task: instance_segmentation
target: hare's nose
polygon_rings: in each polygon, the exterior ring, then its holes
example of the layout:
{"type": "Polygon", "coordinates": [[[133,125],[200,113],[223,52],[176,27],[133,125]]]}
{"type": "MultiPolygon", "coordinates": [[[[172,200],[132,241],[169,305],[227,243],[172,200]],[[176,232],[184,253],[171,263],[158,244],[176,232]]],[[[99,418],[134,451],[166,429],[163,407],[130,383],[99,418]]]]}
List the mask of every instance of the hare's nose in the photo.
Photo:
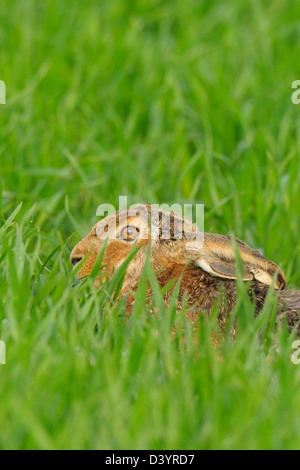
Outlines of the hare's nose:
{"type": "Polygon", "coordinates": [[[80,257],[74,257],[76,256],[72,257],[71,258],[71,262],[73,265],[74,266],[75,266],[84,258],[80,257]]]}
{"type": "MultiPolygon", "coordinates": [[[[80,241],[73,249],[70,254],[70,261],[73,265],[75,267],[80,261],[84,259],[87,250],[86,249],[82,249],[82,244],[80,241]]],[[[84,246],[83,248],[85,248],[84,246]]]]}

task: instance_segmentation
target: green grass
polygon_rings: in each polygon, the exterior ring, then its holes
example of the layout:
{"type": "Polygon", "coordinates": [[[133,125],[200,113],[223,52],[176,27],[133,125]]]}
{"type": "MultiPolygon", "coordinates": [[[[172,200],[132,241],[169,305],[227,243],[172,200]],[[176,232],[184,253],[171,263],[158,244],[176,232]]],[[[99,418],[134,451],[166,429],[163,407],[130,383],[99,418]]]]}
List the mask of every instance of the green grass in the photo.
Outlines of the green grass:
{"type": "Polygon", "coordinates": [[[162,319],[152,318],[144,305],[144,283],[147,276],[154,282],[150,268],[145,271],[137,297],[136,311],[128,323],[124,317],[124,303],[116,304],[109,299],[122,274],[107,283],[99,293],[92,288],[92,279],[76,286],[68,257],[74,245],[96,221],[96,207],[103,202],[118,206],[118,195],[127,195],[129,203],[203,203],[205,207],[205,230],[238,236],[279,264],[285,272],[290,286],[300,286],[300,212],[300,106],[291,104],[292,82],[299,78],[298,43],[300,29],[297,1],[216,2],[211,0],[195,1],[120,0],[73,2],[28,0],[24,2],[3,0],[0,13],[0,79],[6,83],[6,105],[0,105],[0,339],[6,343],[6,365],[0,365],[0,448],[35,449],[57,448],[156,449],[207,449],[216,448],[299,449],[300,425],[300,367],[291,363],[292,341],[283,327],[276,336],[264,330],[271,308],[266,309],[259,322],[252,322],[253,308],[242,296],[236,312],[243,326],[234,344],[228,338],[222,350],[223,360],[211,346],[209,338],[214,321],[200,321],[198,348],[193,343],[190,330],[185,324],[187,347],[179,350],[180,336],[172,342],[169,335],[175,316],[174,304],[166,313],[157,288],[154,300],[162,319]]]}

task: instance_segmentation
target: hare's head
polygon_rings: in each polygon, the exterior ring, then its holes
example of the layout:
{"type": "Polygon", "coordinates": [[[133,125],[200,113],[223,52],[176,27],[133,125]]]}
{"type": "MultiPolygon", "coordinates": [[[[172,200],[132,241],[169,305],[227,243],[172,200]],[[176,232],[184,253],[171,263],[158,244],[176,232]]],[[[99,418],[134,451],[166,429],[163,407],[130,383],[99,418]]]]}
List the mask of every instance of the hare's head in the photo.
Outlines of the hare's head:
{"type": "Polygon", "coordinates": [[[84,258],[87,258],[78,274],[79,278],[91,273],[101,248],[105,241],[106,247],[102,262],[106,272],[111,273],[125,261],[132,249],[138,249],[136,254],[129,264],[127,270],[124,285],[128,287],[136,284],[142,272],[148,251],[150,256],[150,261],[155,271],[166,270],[172,273],[172,268],[185,267],[189,262],[199,273],[204,271],[212,276],[216,276],[222,279],[236,279],[236,253],[238,253],[243,263],[243,270],[242,274],[244,280],[256,280],[269,286],[276,275],[275,289],[284,288],[286,284],[284,274],[276,265],[238,239],[222,235],[200,232],[195,225],[183,218],[175,212],[165,212],[151,206],[139,205],[109,215],[97,223],[86,236],[76,245],[71,254],[71,261],[74,266],[84,258]]]}
{"type": "Polygon", "coordinates": [[[119,267],[121,263],[125,261],[132,249],[138,249],[136,254],[128,267],[125,282],[130,280],[130,284],[135,283],[139,278],[145,262],[147,250],[150,250],[150,261],[156,270],[168,269],[173,263],[185,265],[189,257],[185,249],[187,240],[195,240],[203,237],[193,224],[184,219],[174,212],[167,212],[145,205],[136,205],[127,210],[122,210],[111,214],[97,223],[86,236],[76,245],[71,254],[71,261],[74,266],[84,258],[87,260],[79,271],[77,276],[82,277],[90,274],[103,244],[106,243],[105,252],[101,263],[105,268],[105,272],[110,273],[119,267]]]}

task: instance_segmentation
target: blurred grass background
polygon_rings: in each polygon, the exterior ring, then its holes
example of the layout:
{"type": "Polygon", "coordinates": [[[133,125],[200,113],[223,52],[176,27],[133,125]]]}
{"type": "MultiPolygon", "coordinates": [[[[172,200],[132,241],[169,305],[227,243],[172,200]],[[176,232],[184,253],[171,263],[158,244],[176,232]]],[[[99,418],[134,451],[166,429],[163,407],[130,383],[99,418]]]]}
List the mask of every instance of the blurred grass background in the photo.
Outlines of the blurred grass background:
{"type": "Polygon", "coordinates": [[[2,216],[0,232],[0,338],[7,343],[7,364],[1,367],[0,399],[0,448],[138,448],[299,448],[299,369],[289,361],[291,341],[285,334],[279,335],[282,355],[273,366],[265,364],[269,352],[259,347],[250,325],[220,365],[204,336],[205,349],[195,363],[193,352],[177,356],[171,342],[166,353],[161,342],[155,339],[148,323],[127,351],[123,322],[110,323],[94,333],[102,306],[88,283],[74,290],[68,256],[73,246],[96,221],[96,207],[103,202],[118,206],[118,195],[127,195],[129,203],[203,203],[205,207],[205,230],[238,236],[279,264],[286,273],[290,286],[300,286],[299,204],[300,196],[300,106],[291,104],[292,82],[300,77],[298,40],[300,29],[298,1],[255,2],[196,0],[164,2],[155,0],[62,2],[57,0],[3,1],[0,10],[0,79],[6,83],[6,105],[0,105],[0,209],[2,216]],[[24,202],[12,221],[8,218],[24,202]]]}

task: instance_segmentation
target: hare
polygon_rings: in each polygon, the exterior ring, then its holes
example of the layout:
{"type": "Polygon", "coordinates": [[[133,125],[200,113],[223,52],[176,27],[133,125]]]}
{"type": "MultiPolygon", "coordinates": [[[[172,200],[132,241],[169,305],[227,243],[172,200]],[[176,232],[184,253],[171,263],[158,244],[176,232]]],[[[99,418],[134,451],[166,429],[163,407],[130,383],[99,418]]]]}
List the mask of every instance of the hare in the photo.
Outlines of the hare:
{"type": "MultiPolygon", "coordinates": [[[[108,275],[118,268],[127,257],[134,246],[140,249],[128,265],[121,294],[128,294],[127,309],[129,314],[134,304],[134,296],[130,293],[136,289],[148,252],[150,261],[160,286],[165,286],[171,281],[181,279],[178,300],[178,308],[180,310],[184,292],[186,293],[188,306],[192,308],[186,314],[187,319],[192,325],[198,318],[200,313],[204,312],[209,316],[218,298],[218,322],[221,328],[225,326],[236,302],[236,258],[237,252],[242,262],[242,279],[249,282],[249,297],[255,304],[256,315],[261,311],[269,288],[273,284],[274,290],[278,292],[278,314],[280,318],[287,316],[289,329],[296,328],[300,334],[299,318],[300,310],[300,291],[287,289],[285,276],[278,266],[237,238],[211,233],[200,232],[195,225],[183,218],[175,212],[165,212],[147,205],[138,205],[129,209],[116,212],[99,221],[91,230],[73,249],[70,256],[71,262],[74,266],[84,258],[86,259],[77,275],[81,278],[91,273],[104,240],[108,238],[102,262],[108,275]]],[[[164,300],[167,305],[171,294],[167,293],[164,300]]],[[[99,286],[99,279],[95,279],[95,285],[99,286]]]]}

